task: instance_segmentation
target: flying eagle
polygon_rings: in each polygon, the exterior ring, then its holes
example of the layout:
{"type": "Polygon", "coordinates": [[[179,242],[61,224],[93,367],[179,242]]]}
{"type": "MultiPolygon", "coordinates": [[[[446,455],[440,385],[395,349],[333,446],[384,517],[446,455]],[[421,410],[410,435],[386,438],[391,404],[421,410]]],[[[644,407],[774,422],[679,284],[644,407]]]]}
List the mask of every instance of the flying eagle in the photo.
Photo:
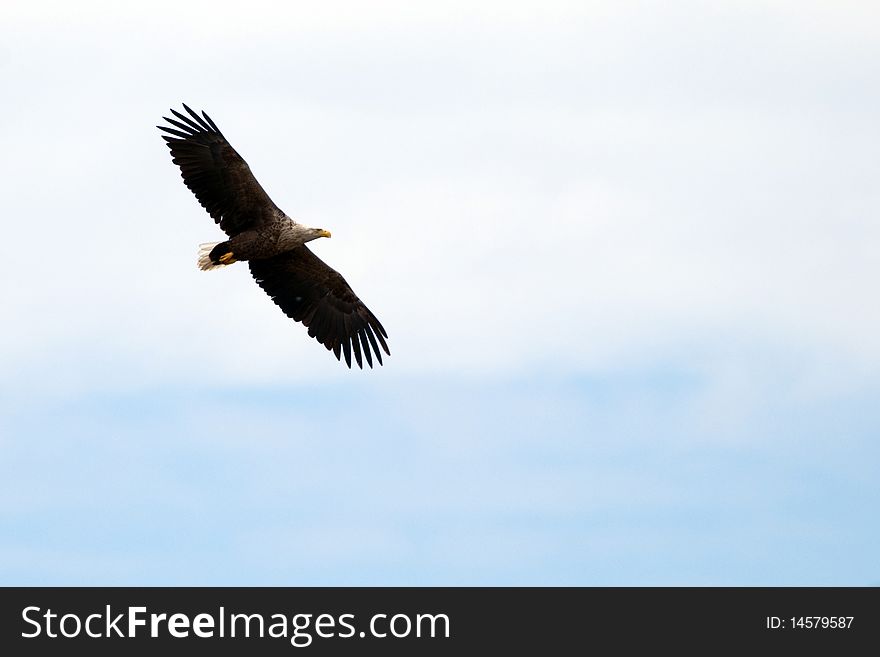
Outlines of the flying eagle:
{"type": "Polygon", "coordinates": [[[214,220],[229,237],[227,241],[200,245],[198,264],[203,271],[247,260],[254,279],[288,317],[308,327],[308,334],[334,353],[339,361],[342,353],[350,369],[352,353],[358,366],[363,369],[362,354],[371,369],[373,364],[372,352],[382,365],[382,350],[390,356],[386,341],[387,333],[373,313],[365,306],[340,274],[326,264],[305,246],[305,242],[331,235],[327,230],[308,227],[296,222],[276,206],[256,179],[245,161],[229,143],[206,113],[199,115],[184,104],[188,116],[171,109],[176,119],[162,117],[173,127],[157,126],[162,131],[174,163],[180,168],[183,181],[214,220]]]}

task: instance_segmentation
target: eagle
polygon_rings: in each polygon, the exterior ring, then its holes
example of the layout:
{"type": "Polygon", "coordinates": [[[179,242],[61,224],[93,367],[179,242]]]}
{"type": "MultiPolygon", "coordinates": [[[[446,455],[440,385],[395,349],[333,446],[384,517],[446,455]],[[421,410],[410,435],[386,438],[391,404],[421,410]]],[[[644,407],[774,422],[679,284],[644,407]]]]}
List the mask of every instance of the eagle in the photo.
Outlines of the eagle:
{"type": "Polygon", "coordinates": [[[225,138],[214,122],[203,110],[201,116],[183,103],[186,115],[171,108],[174,118],[162,117],[169,125],[158,126],[170,151],[173,163],[179,166],[184,183],[229,239],[200,245],[198,265],[204,271],[231,265],[238,261],[246,261],[255,280],[288,317],[308,328],[308,335],[322,344],[340,360],[343,354],[347,365],[351,369],[352,353],[359,368],[363,369],[363,359],[373,368],[373,353],[381,366],[382,351],[391,356],[386,341],[388,334],[375,316],[358,297],[343,277],[314,254],[304,243],[332,235],[325,229],[308,227],[294,220],[277,207],[254,176],[248,165],[225,138]]]}

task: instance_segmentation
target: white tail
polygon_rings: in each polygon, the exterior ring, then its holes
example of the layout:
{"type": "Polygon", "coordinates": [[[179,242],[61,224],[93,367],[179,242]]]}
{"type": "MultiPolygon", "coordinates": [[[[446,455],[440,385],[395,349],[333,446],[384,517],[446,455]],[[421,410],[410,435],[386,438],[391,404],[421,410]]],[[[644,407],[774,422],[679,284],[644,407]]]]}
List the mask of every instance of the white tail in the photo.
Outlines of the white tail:
{"type": "Polygon", "coordinates": [[[215,263],[211,262],[209,255],[211,251],[219,242],[212,243],[204,243],[199,245],[198,261],[198,265],[201,270],[205,271],[212,270],[226,265],[219,263],[215,263]]]}

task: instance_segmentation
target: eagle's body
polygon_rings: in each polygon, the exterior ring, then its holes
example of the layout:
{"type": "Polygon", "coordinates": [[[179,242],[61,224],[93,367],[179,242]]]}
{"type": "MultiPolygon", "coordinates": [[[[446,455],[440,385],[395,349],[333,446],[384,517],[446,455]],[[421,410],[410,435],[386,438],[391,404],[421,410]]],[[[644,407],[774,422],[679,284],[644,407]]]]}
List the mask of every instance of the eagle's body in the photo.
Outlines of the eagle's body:
{"type": "Polygon", "coordinates": [[[171,109],[177,120],[164,117],[174,128],[158,126],[172,136],[163,135],[186,185],[229,238],[225,242],[202,244],[199,256],[199,267],[207,270],[231,264],[237,261],[248,261],[252,275],[286,315],[308,327],[308,332],[339,358],[343,355],[350,368],[352,352],[358,365],[362,368],[362,356],[372,368],[372,353],[382,363],[381,351],[391,355],[385,340],[387,333],[376,318],[354,293],[340,274],[324,263],[305,246],[306,242],[331,235],[327,230],[308,227],[294,221],[275,205],[254,177],[246,163],[225,139],[215,124],[203,111],[201,117],[184,104],[188,117],[171,109]]]}
{"type": "Polygon", "coordinates": [[[282,213],[272,221],[256,229],[246,230],[235,235],[225,242],[202,244],[198,263],[201,269],[206,270],[229,264],[236,261],[249,261],[270,258],[304,245],[304,243],[318,237],[330,237],[329,232],[318,229],[309,228],[297,223],[282,213]]]}

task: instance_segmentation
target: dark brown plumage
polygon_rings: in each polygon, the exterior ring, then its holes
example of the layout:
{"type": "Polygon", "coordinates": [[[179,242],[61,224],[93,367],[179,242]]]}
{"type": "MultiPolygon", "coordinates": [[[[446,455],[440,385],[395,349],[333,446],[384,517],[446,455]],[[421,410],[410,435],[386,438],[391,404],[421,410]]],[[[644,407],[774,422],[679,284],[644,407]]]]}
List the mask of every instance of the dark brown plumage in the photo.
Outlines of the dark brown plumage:
{"type": "Polygon", "coordinates": [[[163,136],[186,185],[230,239],[212,247],[207,268],[229,264],[238,260],[248,260],[252,276],[287,316],[308,327],[308,333],[351,367],[352,353],[358,366],[362,368],[364,359],[371,368],[374,354],[382,365],[381,350],[390,355],[386,341],[387,333],[378,320],[360,300],[341,275],[326,264],[305,246],[304,242],[319,236],[330,236],[327,231],[306,228],[296,223],[277,207],[252,174],[247,164],[229,143],[206,113],[198,114],[184,104],[188,116],[171,109],[175,119],[163,117],[173,127],[156,126],[168,134],[163,136]]]}

